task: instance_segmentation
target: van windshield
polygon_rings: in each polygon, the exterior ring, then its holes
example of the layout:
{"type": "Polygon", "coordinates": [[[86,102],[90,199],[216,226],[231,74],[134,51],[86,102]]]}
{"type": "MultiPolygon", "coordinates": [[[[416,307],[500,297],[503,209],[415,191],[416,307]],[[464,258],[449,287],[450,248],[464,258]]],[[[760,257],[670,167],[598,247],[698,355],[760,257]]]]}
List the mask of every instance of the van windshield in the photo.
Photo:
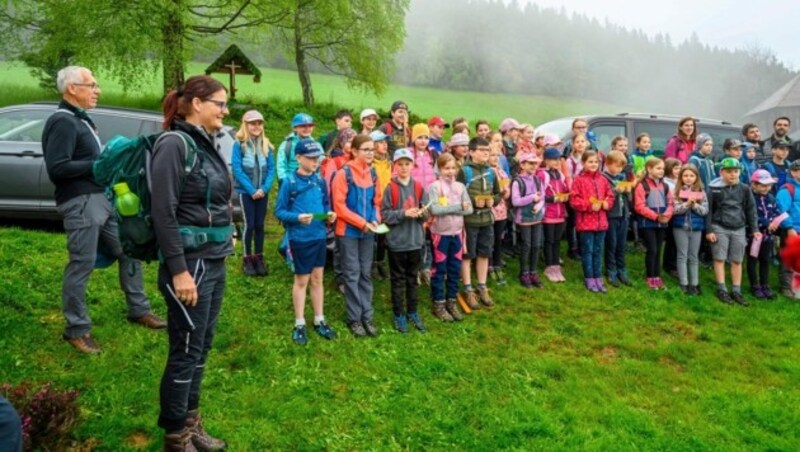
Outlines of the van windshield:
{"type": "Polygon", "coordinates": [[[563,140],[565,139],[571,131],[572,123],[574,118],[569,117],[555,120],[545,123],[536,128],[537,132],[539,131],[543,131],[547,133],[551,133],[556,135],[563,140]]]}

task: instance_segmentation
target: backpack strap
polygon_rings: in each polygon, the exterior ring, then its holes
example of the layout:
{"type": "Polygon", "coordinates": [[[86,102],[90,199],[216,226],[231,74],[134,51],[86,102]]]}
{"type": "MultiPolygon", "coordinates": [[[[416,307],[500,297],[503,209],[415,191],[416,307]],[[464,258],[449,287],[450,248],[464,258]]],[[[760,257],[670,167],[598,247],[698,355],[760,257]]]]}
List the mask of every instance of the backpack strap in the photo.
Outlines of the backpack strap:
{"type": "Polygon", "coordinates": [[[397,209],[398,207],[400,194],[399,193],[400,189],[399,185],[394,178],[390,181],[391,203],[393,209],[397,209]]]}
{"type": "MultiPolygon", "coordinates": [[[[520,176],[516,177],[512,180],[512,184],[516,183],[519,188],[520,197],[524,197],[526,194],[526,185],[520,176]]],[[[534,176],[534,180],[538,180],[538,176],[534,176]]]]}
{"type": "Polygon", "coordinates": [[[784,188],[788,191],[792,199],[793,200],[794,200],[795,194],[795,188],[793,184],[789,183],[785,183],[783,187],[784,188]]]}

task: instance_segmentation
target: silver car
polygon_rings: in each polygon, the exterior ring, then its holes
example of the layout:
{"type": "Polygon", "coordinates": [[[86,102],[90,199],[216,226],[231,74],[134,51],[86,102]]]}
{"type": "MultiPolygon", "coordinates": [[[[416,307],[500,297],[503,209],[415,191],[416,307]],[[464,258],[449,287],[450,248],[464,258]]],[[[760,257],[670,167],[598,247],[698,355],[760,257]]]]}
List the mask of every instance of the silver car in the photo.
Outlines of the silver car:
{"type": "MultiPolygon", "coordinates": [[[[56,103],[49,102],[19,105],[0,108],[0,217],[55,220],[61,218],[55,209],[54,188],[48,177],[44,162],[41,140],[42,133],[46,120],[58,108],[56,103]]],[[[101,107],[92,110],[90,114],[98,129],[101,142],[105,143],[115,135],[132,136],[159,133],[163,119],[161,114],[149,111],[123,108],[105,108],[101,107]]],[[[221,142],[221,150],[229,165],[233,139],[228,130],[221,142]]],[[[241,216],[237,205],[234,216],[238,221],[241,216]]]]}

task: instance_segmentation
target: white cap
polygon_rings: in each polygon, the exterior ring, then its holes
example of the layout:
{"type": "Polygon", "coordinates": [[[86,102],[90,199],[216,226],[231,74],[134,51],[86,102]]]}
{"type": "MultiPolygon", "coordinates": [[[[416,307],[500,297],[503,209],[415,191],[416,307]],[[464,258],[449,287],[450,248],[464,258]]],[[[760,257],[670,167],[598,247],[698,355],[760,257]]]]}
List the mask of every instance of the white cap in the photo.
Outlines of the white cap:
{"type": "Polygon", "coordinates": [[[360,119],[362,120],[366,117],[374,115],[374,116],[378,117],[378,116],[377,112],[373,109],[364,109],[360,114],[360,119]]]}

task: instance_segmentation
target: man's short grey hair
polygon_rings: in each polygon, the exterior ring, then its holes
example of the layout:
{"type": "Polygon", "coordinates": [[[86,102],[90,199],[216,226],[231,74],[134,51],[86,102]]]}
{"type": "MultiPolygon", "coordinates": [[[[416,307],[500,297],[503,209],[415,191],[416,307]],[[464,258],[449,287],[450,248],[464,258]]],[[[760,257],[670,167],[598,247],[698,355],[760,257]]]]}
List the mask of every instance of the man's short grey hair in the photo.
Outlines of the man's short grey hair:
{"type": "Polygon", "coordinates": [[[68,66],[58,71],[57,76],[57,88],[60,94],[65,94],[68,84],[75,84],[83,82],[82,74],[85,71],[91,74],[91,71],[87,68],[79,66],[68,66]]]}

